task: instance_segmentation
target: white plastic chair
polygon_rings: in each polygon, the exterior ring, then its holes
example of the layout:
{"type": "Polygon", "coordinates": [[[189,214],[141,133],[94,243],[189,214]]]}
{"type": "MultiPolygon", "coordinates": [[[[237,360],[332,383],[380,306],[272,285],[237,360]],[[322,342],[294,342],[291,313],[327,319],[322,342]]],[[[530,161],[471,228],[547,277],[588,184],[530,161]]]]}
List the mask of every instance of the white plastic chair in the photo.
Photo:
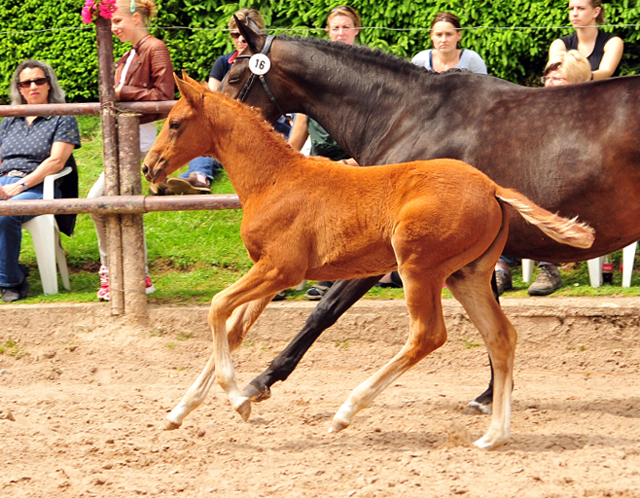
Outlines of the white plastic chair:
{"type": "MultiPolygon", "coordinates": [[[[29,230],[33,241],[39,271],[42,283],[44,295],[58,294],[58,284],[56,268],[56,262],[65,289],[70,291],[70,285],[65,252],[61,245],[59,229],[54,215],[49,214],[38,216],[23,224],[21,228],[29,230]]],[[[55,199],[54,188],[55,180],[70,173],[73,169],[67,165],[60,172],[44,177],[43,199],[55,199]]]]}

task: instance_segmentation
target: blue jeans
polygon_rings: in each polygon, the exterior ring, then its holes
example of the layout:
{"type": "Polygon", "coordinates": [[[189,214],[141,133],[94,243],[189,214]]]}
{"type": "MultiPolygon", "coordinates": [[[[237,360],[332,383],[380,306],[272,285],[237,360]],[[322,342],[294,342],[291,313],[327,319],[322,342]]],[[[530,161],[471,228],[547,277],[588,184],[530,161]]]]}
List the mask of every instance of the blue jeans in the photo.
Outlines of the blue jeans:
{"type": "MultiPolygon", "coordinates": [[[[498,261],[501,263],[508,265],[510,267],[514,266],[517,263],[517,259],[509,256],[501,255],[498,261]]],[[[537,265],[538,267],[547,266],[552,266],[559,267],[560,265],[559,263],[540,261],[537,265]]]]}
{"type": "Polygon", "coordinates": [[[193,159],[188,165],[188,170],[178,177],[187,179],[190,173],[195,173],[203,175],[211,182],[216,174],[223,169],[223,165],[216,159],[212,157],[203,156],[193,159]]]}
{"type": "MultiPolygon", "coordinates": [[[[0,287],[14,287],[19,285],[23,282],[24,277],[18,265],[21,246],[22,232],[22,224],[36,217],[32,215],[23,215],[21,216],[0,216],[0,287]]],[[[9,200],[30,200],[43,198],[43,184],[41,183],[13,197],[9,200]]],[[[22,179],[20,177],[0,177],[0,185],[5,185],[17,182],[22,179]]],[[[59,192],[56,190],[56,197],[59,197],[59,192]]]]}

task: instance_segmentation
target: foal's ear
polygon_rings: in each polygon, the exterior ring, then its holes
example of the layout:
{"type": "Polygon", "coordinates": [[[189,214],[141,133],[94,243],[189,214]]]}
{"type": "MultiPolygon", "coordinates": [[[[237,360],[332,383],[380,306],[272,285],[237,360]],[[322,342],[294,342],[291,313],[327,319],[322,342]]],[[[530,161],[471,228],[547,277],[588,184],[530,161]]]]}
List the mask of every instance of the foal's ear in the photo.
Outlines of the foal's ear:
{"type": "Polygon", "coordinates": [[[192,107],[199,107],[203,100],[203,89],[195,81],[195,84],[191,84],[190,82],[182,80],[174,74],[174,77],[179,90],[182,97],[184,97],[192,107]]]}
{"type": "Polygon", "coordinates": [[[189,76],[188,75],[184,69],[182,71],[182,76],[183,80],[193,86],[201,86],[198,81],[197,81],[189,76]]]}
{"type": "Polygon", "coordinates": [[[257,53],[261,51],[264,45],[264,34],[262,30],[253,19],[247,17],[247,24],[242,23],[234,14],[234,18],[236,22],[236,25],[240,33],[247,43],[252,52],[257,53]]]}

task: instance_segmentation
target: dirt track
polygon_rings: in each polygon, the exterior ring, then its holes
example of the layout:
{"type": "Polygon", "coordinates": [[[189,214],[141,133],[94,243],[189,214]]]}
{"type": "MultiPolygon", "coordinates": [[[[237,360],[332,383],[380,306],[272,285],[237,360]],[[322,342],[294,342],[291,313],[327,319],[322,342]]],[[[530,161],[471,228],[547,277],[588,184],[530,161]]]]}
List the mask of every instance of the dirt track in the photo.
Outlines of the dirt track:
{"type": "MultiPolygon", "coordinates": [[[[516,367],[511,441],[497,451],[483,452],[467,445],[485,432],[490,418],[462,414],[465,404],[487,387],[488,375],[485,347],[474,347],[481,340],[454,303],[446,307],[451,340],[381,394],[370,407],[357,415],[351,427],[336,435],[326,433],[334,414],[351,390],[394,355],[405,334],[401,303],[370,302],[357,309],[307,355],[289,381],[274,385],[273,399],[255,405],[248,424],[232,411],[218,386],[177,432],[163,432],[157,429],[167,411],[176,404],[203,367],[211,351],[205,320],[206,309],[156,309],[149,327],[130,327],[108,316],[108,306],[50,307],[3,306],[4,332],[0,333],[0,345],[10,337],[22,348],[22,358],[0,355],[0,417],[10,412],[15,420],[0,419],[0,497],[138,496],[417,497],[433,496],[502,497],[640,496],[640,349],[637,344],[640,298],[594,300],[584,312],[566,300],[512,300],[504,304],[520,333],[516,367]]],[[[273,306],[233,357],[242,385],[264,368],[308,314],[309,304],[286,303],[273,306]]]]}

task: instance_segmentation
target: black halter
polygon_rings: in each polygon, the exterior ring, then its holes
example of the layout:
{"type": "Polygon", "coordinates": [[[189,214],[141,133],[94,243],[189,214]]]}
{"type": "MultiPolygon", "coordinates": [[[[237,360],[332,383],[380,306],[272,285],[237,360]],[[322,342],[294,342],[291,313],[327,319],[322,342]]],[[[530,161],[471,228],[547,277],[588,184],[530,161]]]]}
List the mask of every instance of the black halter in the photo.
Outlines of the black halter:
{"type": "MultiPolygon", "coordinates": [[[[244,103],[247,96],[257,77],[259,79],[267,95],[278,111],[278,112],[288,120],[284,111],[278,103],[269,88],[265,79],[264,75],[258,75],[252,72],[250,77],[245,84],[238,97],[239,100],[244,103]]],[[[262,54],[267,55],[270,50],[271,45],[275,35],[268,35],[266,39],[265,44],[261,52],[262,54]]],[[[236,59],[251,58],[253,55],[246,54],[236,56],[236,59]]]]}

